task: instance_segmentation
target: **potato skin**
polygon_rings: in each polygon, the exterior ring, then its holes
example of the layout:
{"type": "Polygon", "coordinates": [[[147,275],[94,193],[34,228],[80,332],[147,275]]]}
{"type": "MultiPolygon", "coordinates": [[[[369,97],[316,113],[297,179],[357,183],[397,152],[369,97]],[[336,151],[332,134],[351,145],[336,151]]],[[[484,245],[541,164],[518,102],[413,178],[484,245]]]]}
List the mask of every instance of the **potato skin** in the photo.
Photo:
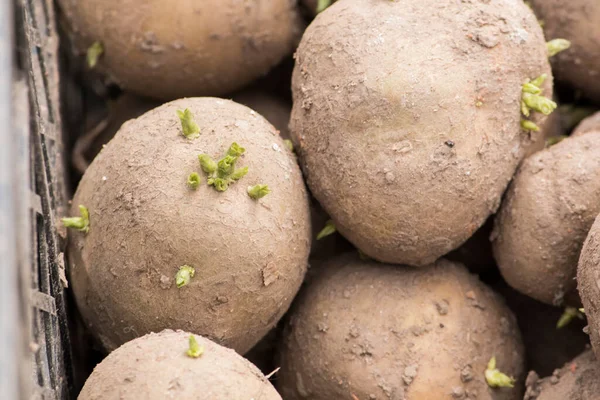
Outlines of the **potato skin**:
{"type": "Polygon", "coordinates": [[[598,48],[598,39],[600,35],[600,3],[596,0],[530,0],[537,17],[544,22],[544,32],[547,40],[558,38],[568,39],[571,43],[570,49],[564,51],[551,58],[553,71],[557,80],[567,82],[576,89],[581,91],[584,95],[595,101],[600,103],[600,52],[598,48]]]}
{"type": "Polygon", "coordinates": [[[502,194],[532,138],[519,127],[521,84],[546,72],[545,95],[552,97],[551,74],[542,33],[532,12],[519,0],[506,0],[490,2],[464,2],[429,0],[380,1],[376,0],[340,0],[316,17],[306,31],[297,52],[292,85],[294,102],[290,128],[311,191],[334,221],[340,233],[370,257],[383,262],[426,265],[464,243],[497,208],[502,194]]]}
{"type": "Polygon", "coordinates": [[[552,377],[546,378],[540,380],[536,379],[536,375],[531,372],[527,379],[527,388],[524,400],[597,400],[600,393],[600,364],[590,349],[566,364],[563,368],[555,371],[552,377]]]}
{"type": "Polygon", "coordinates": [[[580,122],[570,136],[577,136],[591,132],[600,131],[600,112],[597,112],[584,119],[580,122]]]}
{"type": "Polygon", "coordinates": [[[294,157],[285,147],[275,128],[256,112],[231,101],[212,98],[189,98],[170,102],[126,123],[90,165],[80,183],[73,201],[73,215],[80,203],[89,208],[91,225],[89,233],[71,232],[68,250],[71,282],[78,306],[91,330],[108,351],[135,337],[169,328],[196,332],[243,354],[271,329],[288,308],[305,275],[311,237],[311,232],[307,193],[294,157]],[[247,149],[237,167],[248,166],[248,174],[222,194],[207,186],[197,156],[203,152],[219,159],[234,140],[247,149]],[[192,111],[201,131],[200,137],[194,140],[183,138],[176,110],[186,108],[192,111]],[[187,286],[177,289],[174,279],[179,267],[186,264],[195,267],[196,275],[187,286]],[[268,184],[272,192],[257,202],[247,195],[247,187],[259,183],[268,184]],[[187,175],[195,171],[202,176],[203,182],[195,192],[186,187],[187,175]]]}
{"type": "Polygon", "coordinates": [[[173,0],[166,2],[162,0],[59,0],[60,5],[70,25],[76,47],[83,53],[95,41],[102,41],[105,50],[98,66],[122,87],[142,95],[168,100],[188,96],[222,95],[238,89],[265,74],[285,56],[291,53],[301,34],[303,26],[294,0],[254,0],[246,3],[235,0],[173,0]]]}
{"type": "Polygon", "coordinates": [[[136,400],[140,399],[159,400],[170,398],[185,400],[199,399],[224,400],[246,400],[253,397],[264,400],[282,400],[273,387],[257,368],[234,351],[221,346],[205,338],[195,335],[198,344],[204,347],[204,352],[199,358],[191,358],[186,355],[190,333],[179,331],[166,330],[159,333],[152,333],[128,342],[106,357],[92,372],[77,400],[136,400]]]}
{"type": "Polygon", "coordinates": [[[495,227],[492,235],[494,255],[503,276],[512,287],[529,296],[548,304],[560,305],[565,301],[574,305],[578,304],[575,278],[578,258],[584,241],[596,216],[600,211],[600,159],[596,151],[600,146],[600,131],[578,137],[568,138],[553,146],[537,153],[525,160],[516,175],[507,193],[495,221],[495,227]]]}
{"type": "Polygon", "coordinates": [[[590,230],[581,252],[577,272],[577,276],[578,288],[584,308],[588,323],[588,327],[592,346],[597,356],[600,357],[600,217],[598,217],[590,230]]]}
{"type": "Polygon", "coordinates": [[[418,269],[379,264],[373,261],[362,261],[356,256],[344,256],[331,261],[300,294],[292,310],[280,352],[281,368],[277,386],[285,400],[312,400],[351,399],[352,394],[359,399],[400,399],[404,400],[460,398],[495,399],[521,399],[524,368],[522,343],[514,317],[498,296],[461,265],[441,259],[433,265],[418,269]],[[484,372],[491,355],[496,355],[501,370],[517,378],[516,388],[490,389],[484,379],[484,372]]]}

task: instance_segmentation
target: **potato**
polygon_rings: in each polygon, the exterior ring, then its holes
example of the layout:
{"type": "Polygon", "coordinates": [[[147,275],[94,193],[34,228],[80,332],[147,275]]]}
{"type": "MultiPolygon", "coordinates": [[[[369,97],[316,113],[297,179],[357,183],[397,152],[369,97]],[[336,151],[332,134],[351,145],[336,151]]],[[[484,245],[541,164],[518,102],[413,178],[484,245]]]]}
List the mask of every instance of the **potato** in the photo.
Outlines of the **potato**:
{"type": "Polygon", "coordinates": [[[530,373],[527,379],[527,389],[524,400],[597,400],[600,392],[600,364],[596,359],[591,351],[586,351],[568,363],[561,369],[555,371],[552,377],[542,379],[538,380],[536,374],[530,373]]]}
{"type": "Polygon", "coordinates": [[[286,148],[276,129],[257,113],[232,101],[212,98],[188,98],[167,103],[125,124],[92,163],[83,176],[73,200],[73,214],[78,205],[87,206],[90,216],[89,233],[73,231],[68,246],[71,285],[81,313],[94,334],[108,351],[135,337],[169,328],[196,332],[243,354],[264,336],[287,310],[305,275],[311,239],[311,231],[307,192],[293,154],[286,148]],[[220,159],[234,141],[247,149],[237,164],[249,168],[249,173],[223,192],[218,192],[208,185],[197,158],[202,153],[220,159]],[[184,137],[176,110],[185,109],[191,110],[200,129],[199,137],[191,140],[184,137]],[[185,287],[176,287],[175,276],[183,265],[194,267],[195,275],[185,287]],[[267,184],[272,192],[260,200],[253,200],[247,193],[248,185],[267,184]],[[199,172],[203,181],[196,190],[189,189],[185,182],[191,172],[199,172]]]}
{"type": "Polygon", "coordinates": [[[522,399],[520,387],[524,372],[522,343],[514,317],[498,296],[461,265],[442,260],[423,268],[413,269],[362,261],[356,256],[351,255],[332,260],[312,282],[302,291],[293,307],[280,352],[281,364],[277,387],[285,400],[307,399],[314,400],[347,399],[401,399],[405,400],[428,399],[522,399]],[[514,388],[489,388],[484,378],[487,363],[492,356],[496,357],[499,370],[518,379],[514,388]]]}
{"type": "Polygon", "coordinates": [[[429,0],[384,1],[376,0],[342,0],[335,3],[317,17],[307,30],[297,51],[292,86],[294,99],[290,128],[311,191],[334,221],[339,232],[370,257],[383,262],[426,265],[464,243],[499,206],[501,196],[532,138],[520,128],[522,83],[547,73],[544,96],[552,97],[550,72],[543,35],[533,13],[519,0],[502,0],[491,2],[464,2],[429,0]]]}
{"type": "Polygon", "coordinates": [[[200,336],[194,336],[198,346],[203,347],[203,353],[196,358],[186,354],[190,348],[189,339],[191,334],[181,331],[166,330],[159,333],[152,333],[128,342],[112,353],[99,364],[88,379],[78,398],[80,400],[136,400],[140,399],[155,400],[170,398],[178,399],[247,400],[251,398],[265,400],[282,400],[273,387],[256,367],[233,351],[200,336]]]}
{"type": "Polygon", "coordinates": [[[207,0],[200,2],[189,0],[159,1],[77,0],[60,0],[59,3],[70,25],[76,47],[82,52],[97,41],[101,42],[104,50],[97,65],[123,88],[142,95],[168,100],[186,96],[221,95],[237,90],[267,72],[294,49],[303,27],[295,0],[255,0],[250,2],[207,0]]]}
{"type": "Polygon", "coordinates": [[[512,287],[529,296],[548,304],[561,305],[565,299],[570,304],[578,304],[575,276],[580,250],[596,215],[600,212],[600,159],[596,153],[600,143],[600,131],[573,138],[569,138],[526,159],[516,175],[508,191],[495,221],[493,237],[493,251],[502,275],[512,287]]]}
{"type": "Polygon", "coordinates": [[[559,38],[568,39],[571,43],[571,47],[551,58],[553,70],[557,80],[566,82],[594,101],[600,102],[600,53],[598,49],[598,39],[600,35],[600,3],[596,0],[531,0],[532,5],[539,19],[543,22],[544,30],[547,40],[559,38]]]}
{"type": "Polygon", "coordinates": [[[582,120],[572,133],[571,136],[578,136],[589,132],[600,131],[600,112],[597,112],[582,120]]]}
{"type": "Polygon", "coordinates": [[[578,291],[581,297],[588,323],[588,328],[592,345],[597,356],[600,356],[600,215],[595,221],[590,231],[582,249],[577,270],[578,291]]]}

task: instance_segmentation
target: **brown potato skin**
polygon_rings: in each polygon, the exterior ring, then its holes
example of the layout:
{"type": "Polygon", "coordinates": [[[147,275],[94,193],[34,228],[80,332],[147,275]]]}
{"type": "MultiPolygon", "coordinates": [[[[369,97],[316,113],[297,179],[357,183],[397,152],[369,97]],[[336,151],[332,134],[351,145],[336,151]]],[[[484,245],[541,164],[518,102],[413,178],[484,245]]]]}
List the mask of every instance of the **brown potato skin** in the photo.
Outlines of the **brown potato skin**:
{"type": "Polygon", "coordinates": [[[597,112],[584,119],[580,122],[570,136],[577,136],[591,132],[600,131],[600,112],[597,112]]]}
{"type": "Polygon", "coordinates": [[[514,317],[498,296],[461,265],[441,259],[433,265],[417,269],[381,264],[371,261],[361,261],[355,254],[331,260],[301,293],[293,307],[280,352],[281,368],[277,385],[285,400],[313,400],[352,399],[351,394],[360,399],[401,399],[405,400],[438,399],[464,398],[491,399],[521,399],[524,368],[522,343],[514,317]],[[490,389],[484,379],[485,366],[493,355],[497,356],[498,366],[504,372],[517,378],[515,388],[490,389]]]}
{"type": "Polygon", "coordinates": [[[559,143],[535,154],[524,161],[511,184],[496,219],[493,235],[493,251],[502,275],[513,288],[546,304],[562,305],[564,301],[574,305],[579,304],[575,278],[578,258],[586,236],[596,216],[600,211],[600,158],[597,153],[600,146],[600,131],[578,137],[565,139],[559,143]]]}
{"type": "Polygon", "coordinates": [[[310,190],[334,221],[339,232],[367,255],[379,261],[419,266],[428,264],[464,243],[499,206],[501,196],[532,138],[519,127],[521,86],[524,81],[546,72],[545,95],[552,97],[552,81],[542,32],[532,12],[519,0],[457,3],[449,0],[408,0],[404,1],[340,0],[316,17],[305,33],[297,52],[292,84],[294,102],[290,127],[310,190]]]}
{"type": "Polygon", "coordinates": [[[273,327],[288,308],[304,277],[311,241],[311,227],[307,193],[294,156],[285,146],[276,129],[257,113],[232,101],[212,98],[188,98],[167,103],[125,124],[92,163],[81,180],[73,201],[72,214],[77,215],[76,206],[83,203],[90,210],[90,233],[71,231],[68,250],[71,283],[77,304],[88,326],[108,351],[135,337],[169,328],[196,332],[243,354],[255,344],[273,327]],[[234,140],[247,149],[237,167],[248,166],[248,174],[222,194],[207,185],[205,174],[201,172],[197,156],[203,152],[220,159],[234,140]],[[201,130],[200,138],[190,140],[183,137],[176,109],[191,109],[201,130]],[[195,267],[196,275],[187,286],[177,289],[174,279],[179,267],[186,264],[195,267]],[[272,192],[257,202],[247,195],[247,187],[259,183],[268,184],[272,192]],[[187,175],[195,171],[201,175],[203,182],[196,191],[186,188],[187,175]]]}
{"type": "Polygon", "coordinates": [[[557,80],[566,82],[576,89],[580,90],[583,94],[596,102],[600,102],[600,52],[598,48],[598,39],[600,35],[600,3],[596,0],[530,0],[537,16],[544,24],[544,32],[547,40],[562,38],[571,41],[571,47],[551,58],[553,72],[557,80]]]}
{"type": "Polygon", "coordinates": [[[236,0],[173,0],[166,2],[162,0],[60,0],[59,3],[70,25],[76,47],[83,53],[95,41],[102,41],[105,50],[99,62],[99,69],[104,71],[123,88],[146,96],[168,100],[188,96],[222,95],[236,90],[265,74],[285,56],[293,51],[302,32],[303,25],[295,0],[257,0],[241,3],[236,0]]]}
{"type": "Polygon", "coordinates": [[[140,400],[162,400],[168,398],[186,400],[199,399],[222,400],[246,400],[253,397],[264,400],[281,400],[280,396],[266,378],[256,367],[232,350],[221,346],[201,336],[195,335],[198,344],[204,347],[204,352],[199,358],[191,358],[186,355],[189,345],[189,332],[165,330],[159,333],[152,333],[128,342],[106,357],[101,363],[96,366],[79,395],[78,400],[140,400]]]}
{"type": "Polygon", "coordinates": [[[600,357],[600,218],[596,218],[595,222],[590,230],[582,250],[577,270],[577,276],[578,288],[587,318],[590,337],[596,355],[600,357]]]}
{"type": "Polygon", "coordinates": [[[590,349],[577,357],[570,362],[566,363],[564,367],[555,371],[552,377],[546,378],[540,380],[536,379],[536,375],[531,373],[527,379],[527,388],[524,400],[597,400],[600,395],[600,364],[590,349]]]}

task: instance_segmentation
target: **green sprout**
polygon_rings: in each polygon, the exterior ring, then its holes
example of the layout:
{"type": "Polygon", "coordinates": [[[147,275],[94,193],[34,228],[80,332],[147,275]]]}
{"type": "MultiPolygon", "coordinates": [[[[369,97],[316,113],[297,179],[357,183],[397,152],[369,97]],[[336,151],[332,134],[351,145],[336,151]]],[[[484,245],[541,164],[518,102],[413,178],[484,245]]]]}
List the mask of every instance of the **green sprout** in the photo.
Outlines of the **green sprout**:
{"type": "Polygon", "coordinates": [[[198,344],[198,343],[194,335],[190,335],[189,340],[189,347],[186,353],[189,357],[193,358],[197,358],[201,356],[204,352],[204,347],[198,344]]]}
{"type": "Polygon", "coordinates": [[[227,152],[228,157],[229,156],[236,157],[236,158],[240,156],[245,152],[245,148],[242,147],[235,142],[233,142],[229,148],[227,152]]]}
{"type": "Polygon", "coordinates": [[[328,220],[325,225],[323,229],[317,234],[316,239],[316,240],[320,240],[323,238],[333,234],[337,231],[336,227],[333,221],[332,220],[328,220]]]}
{"type": "Polygon", "coordinates": [[[201,182],[201,179],[198,173],[194,172],[189,175],[187,180],[187,184],[191,189],[196,190],[199,186],[201,182]]]}
{"type": "Polygon", "coordinates": [[[585,312],[584,308],[580,308],[578,309],[580,313],[585,314],[585,312]]]}
{"type": "Polygon", "coordinates": [[[293,142],[289,139],[285,139],[284,142],[285,146],[292,152],[294,152],[294,147],[293,142]]]}
{"type": "Polygon", "coordinates": [[[253,186],[249,186],[247,190],[248,194],[252,199],[257,200],[265,196],[270,193],[270,188],[269,190],[268,185],[262,184],[258,184],[253,186]]]}
{"type": "Polygon", "coordinates": [[[183,135],[188,139],[194,139],[199,137],[199,133],[200,131],[199,127],[195,121],[192,113],[187,107],[184,111],[178,110],[176,112],[181,122],[183,135]]]}
{"type": "Polygon", "coordinates": [[[87,208],[83,205],[79,205],[80,217],[70,217],[62,218],[61,221],[65,227],[70,228],[76,229],[84,233],[89,233],[90,222],[89,217],[89,212],[87,208]]]}
{"type": "Polygon", "coordinates": [[[229,178],[234,181],[236,181],[240,179],[245,176],[248,172],[248,168],[247,166],[245,167],[239,168],[234,171],[230,176],[229,178]]]}
{"type": "Polygon", "coordinates": [[[532,121],[522,119],[520,123],[522,128],[527,131],[538,131],[541,129],[532,121]]]}
{"type": "Polygon", "coordinates": [[[186,265],[182,265],[184,266],[181,266],[176,274],[175,278],[177,287],[180,288],[188,284],[195,274],[195,270],[192,266],[186,265]]]}
{"type": "Polygon", "coordinates": [[[488,385],[493,388],[502,387],[514,387],[515,379],[514,379],[499,371],[496,367],[496,359],[494,355],[488,363],[487,368],[485,371],[485,378],[488,385]]]}
{"type": "Polygon", "coordinates": [[[226,178],[230,176],[234,172],[235,168],[235,163],[238,157],[227,155],[225,157],[218,161],[217,166],[217,176],[220,178],[226,178]]]}
{"type": "Polygon", "coordinates": [[[95,68],[99,59],[104,52],[103,44],[99,41],[95,41],[87,50],[86,57],[88,67],[91,69],[95,68]]]}
{"type": "Polygon", "coordinates": [[[323,11],[327,8],[332,4],[332,0],[318,0],[316,11],[317,14],[323,11]]]}
{"type": "Polygon", "coordinates": [[[564,135],[560,135],[558,136],[554,136],[547,139],[545,144],[547,148],[548,147],[552,146],[560,142],[566,138],[568,136],[564,135]]]}
{"type": "Polygon", "coordinates": [[[210,174],[214,173],[217,169],[217,163],[209,156],[205,154],[202,154],[198,156],[200,164],[202,169],[205,173],[210,174]]]}
{"type": "Polygon", "coordinates": [[[563,313],[559,319],[556,326],[557,329],[560,329],[568,325],[574,318],[584,319],[584,314],[577,309],[578,308],[570,307],[566,307],[563,313]]]}
{"type": "Polygon", "coordinates": [[[234,183],[244,177],[248,172],[248,167],[244,167],[236,169],[235,165],[239,157],[245,152],[245,148],[241,147],[238,143],[233,142],[228,149],[224,157],[217,162],[215,162],[212,158],[205,154],[202,154],[198,156],[203,171],[208,175],[207,184],[214,187],[217,191],[222,192],[226,191],[230,184],[234,183]]]}
{"type": "MultiPolygon", "coordinates": [[[[520,104],[522,114],[527,117],[530,117],[531,110],[543,113],[544,115],[548,115],[556,109],[557,105],[554,101],[543,96],[541,87],[547,77],[547,74],[543,74],[532,80],[527,82],[522,85],[522,92],[520,104]]],[[[531,131],[538,131],[539,127],[531,121],[525,120],[521,120],[521,127],[526,130],[531,131]]]]}
{"type": "Polygon", "coordinates": [[[548,41],[547,43],[546,43],[548,55],[550,57],[552,57],[557,54],[571,47],[571,42],[568,40],[560,38],[559,38],[548,41]]]}

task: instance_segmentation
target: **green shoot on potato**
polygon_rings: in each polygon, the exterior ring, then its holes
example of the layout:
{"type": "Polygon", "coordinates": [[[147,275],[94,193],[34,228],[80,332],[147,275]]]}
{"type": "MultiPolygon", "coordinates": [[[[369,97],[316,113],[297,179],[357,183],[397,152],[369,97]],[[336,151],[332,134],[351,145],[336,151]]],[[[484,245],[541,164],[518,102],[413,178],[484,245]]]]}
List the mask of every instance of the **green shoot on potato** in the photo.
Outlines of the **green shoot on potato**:
{"type": "Polygon", "coordinates": [[[249,186],[247,190],[248,194],[252,199],[257,200],[265,196],[270,193],[270,188],[269,190],[268,185],[260,184],[258,184],[253,186],[249,186]]]}
{"type": "Polygon", "coordinates": [[[240,156],[244,154],[245,148],[241,147],[238,143],[233,142],[228,149],[224,157],[217,162],[216,162],[209,156],[205,154],[202,154],[198,156],[202,170],[208,175],[207,184],[219,192],[223,192],[227,190],[230,184],[234,183],[244,177],[248,172],[248,167],[235,168],[237,162],[240,156]]]}
{"type": "Polygon", "coordinates": [[[496,366],[496,359],[494,355],[489,361],[487,367],[485,371],[485,378],[488,385],[493,388],[502,387],[514,387],[515,379],[514,379],[499,371],[496,366]]]}
{"type": "Polygon", "coordinates": [[[323,229],[317,234],[316,239],[316,240],[320,240],[335,233],[337,230],[335,225],[332,220],[328,220],[325,225],[323,229]]]}
{"type": "Polygon", "coordinates": [[[198,173],[194,172],[188,176],[187,183],[189,188],[193,190],[196,190],[199,186],[201,182],[201,179],[198,173]]]}
{"type": "Polygon", "coordinates": [[[87,50],[86,57],[87,64],[90,69],[95,68],[99,59],[104,52],[103,44],[99,41],[95,41],[87,50]]]}
{"type": "Polygon", "coordinates": [[[292,152],[294,152],[294,147],[293,142],[289,139],[285,139],[284,142],[285,146],[292,152]]]}
{"type": "Polygon", "coordinates": [[[568,49],[571,45],[571,41],[564,39],[558,38],[556,39],[550,40],[550,41],[546,43],[548,55],[550,57],[552,57],[557,54],[563,51],[568,49]]]}
{"type": "Polygon", "coordinates": [[[555,136],[551,137],[546,140],[545,146],[548,147],[552,146],[560,142],[566,138],[568,136],[564,135],[558,135],[560,136],[555,136]]]}
{"type": "Polygon", "coordinates": [[[80,231],[84,233],[89,233],[90,222],[89,217],[89,212],[87,208],[83,205],[79,205],[80,217],[68,217],[60,219],[65,227],[75,229],[80,231]]]}
{"type": "Polygon", "coordinates": [[[533,121],[525,120],[522,119],[521,122],[521,126],[524,130],[529,131],[539,131],[540,129],[533,121]]]}
{"type": "Polygon", "coordinates": [[[195,274],[195,270],[192,266],[186,265],[182,265],[184,266],[181,266],[176,274],[175,279],[177,288],[180,288],[188,284],[195,274]]]}
{"type": "Polygon", "coordinates": [[[327,8],[332,4],[332,0],[318,0],[316,11],[317,14],[323,11],[327,8]]]}
{"type": "Polygon", "coordinates": [[[559,319],[556,326],[557,329],[560,329],[568,325],[573,319],[578,318],[583,320],[584,319],[584,315],[579,309],[572,307],[566,307],[563,313],[559,319]]]}
{"type": "MultiPolygon", "coordinates": [[[[532,111],[540,112],[545,115],[549,115],[556,109],[557,105],[554,101],[543,96],[541,87],[547,77],[547,74],[543,74],[538,77],[523,84],[522,86],[520,106],[521,106],[521,112],[525,117],[529,117],[532,111]]],[[[521,120],[521,127],[527,131],[539,131],[539,127],[534,122],[527,120],[521,120]]]]}
{"type": "Polygon", "coordinates": [[[181,122],[183,135],[188,139],[194,139],[199,137],[199,133],[200,131],[199,127],[195,121],[192,113],[187,107],[184,111],[178,110],[176,112],[181,122]]]}
{"type": "Polygon", "coordinates": [[[189,357],[193,358],[197,358],[201,356],[204,352],[204,347],[198,344],[198,343],[194,335],[190,335],[189,340],[189,347],[186,353],[189,357]]]}

